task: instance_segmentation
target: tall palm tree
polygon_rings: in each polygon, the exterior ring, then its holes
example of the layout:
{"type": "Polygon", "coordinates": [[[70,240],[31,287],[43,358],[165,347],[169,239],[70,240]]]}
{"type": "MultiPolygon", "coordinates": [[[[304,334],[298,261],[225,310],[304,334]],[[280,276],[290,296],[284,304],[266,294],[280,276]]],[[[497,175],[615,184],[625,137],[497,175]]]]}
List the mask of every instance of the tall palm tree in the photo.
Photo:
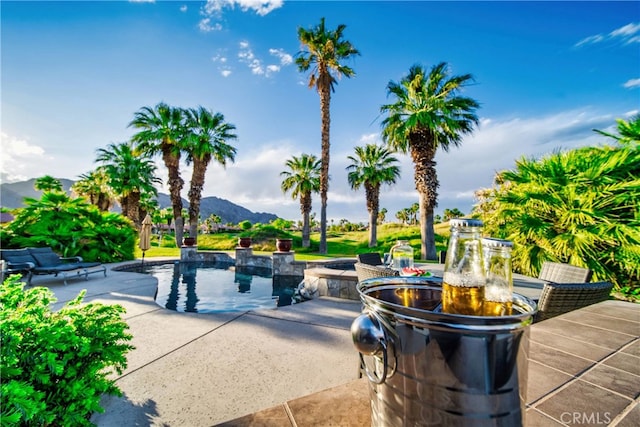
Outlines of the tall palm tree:
{"type": "Polygon", "coordinates": [[[135,143],[135,152],[146,153],[151,156],[161,154],[168,173],[168,182],[176,229],[176,245],[181,246],[184,224],[182,213],[183,205],[181,195],[184,182],[180,175],[180,160],[184,135],[184,130],[182,121],[183,115],[183,109],[173,107],[161,102],[153,108],[146,106],[134,114],[134,119],[129,123],[129,127],[133,127],[141,130],[132,136],[132,141],[135,143]]]}
{"type": "Polygon", "coordinates": [[[98,207],[101,211],[106,212],[110,210],[113,200],[112,190],[108,182],[108,177],[103,167],[99,167],[89,173],[80,175],[80,179],[73,184],[71,190],[78,196],[87,198],[90,203],[98,207]]]}
{"type": "Polygon", "coordinates": [[[320,188],[321,161],[315,155],[307,154],[303,154],[299,157],[293,156],[284,163],[288,169],[279,174],[285,178],[281,184],[281,188],[284,193],[291,191],[291,195],[294,200],[299,198],[300,204],[300,209],[303,216],[302,247],[306,248],[310,247],[310,214],[312,207],[312,193],[318,192],[320,188]]]}
{"type": "Polygon", "coordinates": [[[341,62],[360,53],[349,41],[343,39],[343,33],[346,27],[342,24],[332,31],[325,28],[325,19],[321,18],[319,26],[310,29],[298,28],[298,39],[306,49],[297,56],[296,61],[299,71],[306,72],[313,67],[309,76],[308,87],[317,89],[320,99],[321,121],[321,175],[320,180],[321,214],[320,222],[321,232],[319,251],[322,255],[327,253],[326,230],[327,226],[326,221],[327,196],[329,183],[330,135],[330,108],[331,94],[335,89],[337,79],[343,76],[350,78],[355,75],[355,71],[341,62]]]}
{"type": "Polygon", "coordinates": [[[391,149],[405,153],[410,152],[414,165],[414,177],[416,188],[419,194],[421,237],[421,259],[436,260],[436,252],[433,222],[433,213],[437,203],[437,190],[439,186],[436,170],[435,155],[438,147],[447,152],[451,146],[458,147],[462,141],[462,135],[471,133],[479,120],[475,113],[479,105],[475,100],[458,94],[463,87],[474,80],[471,74],[450,77],[447,64],[443,62],[433,66],[428,74],[421,66],[415,65],[410,68],[408,75],[402,78],[399,83],[390,80],[387,86],[388,95],[394,98],[393,103],[381,106],[381,112],[389,114],[382,122],[382,136],[384,141],[388,143],[391,149]]]}
{"type": "Polygon", "coordinates": [[[201,106],[185,110],[185,124],[187,135],[185,141],[185,149],[187,153],[187,163],[193,163],[192,177],[188,194],[189,200],[189,228],[190,236],[197,238],[198,222],[200,211],[200,205],[207,167],[212,159],[226,168],[227,161],[234,162],[237,149],[226,142],[237,139],[237,135],[232,132],[237,128],[232,124],[225,122],[223,114],[219,113],[214,113],[201,106]]]}
{"type": "Polygon", "coordinates": [[[96,162],[102,163],[102,167],[108,178],[109,185],[115,194],[121,206],[123,215],[131,219],[138,228],[141,224],[140,211],[140,198],[147,199],[150,195],[157,196],[157,191],[154,184],[160,184],[161,180],[155,176],[156,164],[148,157],[134,154],[133,143],[109,144],[107,148],[97,150],[96,162]]]}
{"type": "Polygon", "coordinates": [[[348,181],[352,189],[356,190],[363,186],[365,190],[366,204],[369,215],[369,247],[373,247],[377,246],[377,230],[379,206],[379,196],[381,186],[385,184],[395,184],[400,175],[400,169],[398,165],[398,159],[386,148],[373,144],[368,144],[363,147],[355,147],[355,156],[347,156],[352,163],[346,167],[348,181]]]}

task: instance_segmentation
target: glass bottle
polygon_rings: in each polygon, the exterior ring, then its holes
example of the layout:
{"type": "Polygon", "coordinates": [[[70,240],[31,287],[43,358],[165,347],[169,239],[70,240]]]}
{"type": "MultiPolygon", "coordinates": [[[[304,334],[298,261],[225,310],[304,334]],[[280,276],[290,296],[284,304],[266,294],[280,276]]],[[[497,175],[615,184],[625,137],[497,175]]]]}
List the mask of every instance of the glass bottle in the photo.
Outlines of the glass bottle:
{"type": "Polygon", "coordinates": [[[483,311],[485,316],[503,316],[512,314],[512,299],[513,287],[511,257],[511,252],[513,244],[512,241],[492,238],[483,238],[481,242],[483,248],[484,268],[486,281],[485,290],[485,296],[483,306],[483,311]]]}
{"type": "Polygon", "coordinates": [[[450,226],[451,234],[444,266],[442,300],[442,311],[446,313],[482,316],[485,287],[485,279],[481,243],[482,221],[468,218],[450,219],[450,226]]]}
{"type": "Polygon", "coordinates": [[[406,267],[414,267],[414,250],[412,246],[410,246],[408,241],[404,240],[398,240],[395,245],[391,248],[390,252],[391,262],[391,267],[397,270],[401,270],[406,267]]]}

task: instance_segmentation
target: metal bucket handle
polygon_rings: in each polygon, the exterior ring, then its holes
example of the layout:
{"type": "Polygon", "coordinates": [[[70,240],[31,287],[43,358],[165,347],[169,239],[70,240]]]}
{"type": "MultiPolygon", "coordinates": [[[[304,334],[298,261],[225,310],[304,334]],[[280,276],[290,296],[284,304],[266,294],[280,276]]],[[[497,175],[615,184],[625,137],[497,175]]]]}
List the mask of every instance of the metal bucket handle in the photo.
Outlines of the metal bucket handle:
{"type": "Polygon", "coordinates": [[[389,351],[392,351],[393,345],[387,334],[388,331],[393,331],[379,315],[371,310],[360,315],[353,323],[351,329],[353,341],[359,353],[360,363],[364,370],[368,378],[372,383],[379,384],[384,383],[387,377],[392,375],[395,371],[395,362],[393,368],[389,370],[389,351]],[[364,355],[369,355],[375,358],[382,357],[382,373],[379,375],[375,372],[370,371],[364,359],[364,355]]]}

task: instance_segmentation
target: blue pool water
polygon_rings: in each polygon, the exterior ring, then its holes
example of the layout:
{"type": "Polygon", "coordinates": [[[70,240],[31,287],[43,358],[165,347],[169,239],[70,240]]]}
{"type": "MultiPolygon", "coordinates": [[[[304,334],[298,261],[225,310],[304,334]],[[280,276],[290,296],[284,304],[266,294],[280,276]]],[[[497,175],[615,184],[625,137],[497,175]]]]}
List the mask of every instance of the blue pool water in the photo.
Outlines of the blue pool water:
{"type": "Polygon", "coordinates": [[[169,264],[143,266],[141,272],[149,274],[158,279],[158,287],[155,299],[156,303],[165,308],[181,312],[192,312],[205,313],[243,311],[276,307],[288,305],[298,302],[295,296],[297,286],[303,278],[295,277],[279,277],[274,279],[270,269],[250,267],[238,267],[224,263],[214,263],[192,262],[184,263],[176,262],[169,264]]]}

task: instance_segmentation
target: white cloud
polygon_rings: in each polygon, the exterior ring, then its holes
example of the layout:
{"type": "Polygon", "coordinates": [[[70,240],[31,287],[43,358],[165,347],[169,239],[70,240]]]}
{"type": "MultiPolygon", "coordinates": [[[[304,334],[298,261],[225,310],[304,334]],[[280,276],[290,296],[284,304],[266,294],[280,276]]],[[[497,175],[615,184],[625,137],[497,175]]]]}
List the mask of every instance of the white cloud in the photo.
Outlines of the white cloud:
{"type": "Polygon", "coordinates": [[[289,65],[293,63],[293,56],[287,53],[282,49],[276,49],[272,48],[268,50],[270,54],[280,59],[280,64],[284,66],[289,65]]]}
{"type": "Polygon", "coordinates": [[[253,74],[269,77],[281,70],[281,65],[285,65],[286,65],[292,62],[292,56],[289,60],[290,55],[286,54],[282,49],[270,49],[269,53],[276,56],[280,59],[280,65],[274,64],[269,64],[265,66],[263,60],[257,58],[250,46],[249,41],[241,41],[239,44],[240,49],[237,56],[240,62],[246,64],[253,74]]]}
{"type": "Polygon", "coordinates": [[[223,77],[227,77],[231,75],[232,73],[233,72],[229,69],[223,69],[221,70],[221,74],[223,77]]]}
{"type": "Polygon", "coordinates": [[[274,10],[283,6],[284,2],[283,0],[208,0],[202,7],[200,13],[204,18],[200,21],[199,28],[205,32],[222,29],[222,25],[218,22],[211,24],[212,19],[218,21],[222,19],[224,9],[234,9],[237,5],[243,12],[252,11],[261,16],[265,16],[274,10]]]}
{"type": "Polygon", "coordinates": [[[624,38],[635,35],[635,34],[640,32],[640,23],[631,23],[626,25],[611,32],[610,35],[612,37],[620,37],[624,38]]]}
{"type": "Polygon", "coordinates": [[[2,181],[11,182],[29,179],[35,176],[42,176],[38,166],[40,164],[49,161],[48,156],[45,156],[45,152],[43,148],[35,145],[31,145],[28,141],[10,136],[3,132],[0,135],[0,168],[2,181]]]}
{"type": "Polygon", "coordinates": [[[640,87],[640,78],[635,78],[637,79],[631,79],[626,82],[625,82],[623,86],[626,88],[631,88],[640,87]]]}
{"type": "Polygon", "coordinates": [[[608,35],[604,36],[600,34],[589,36],[576,43],[575,47],[580,47],[586,45],[600,43],[606,41],[619,41],[625,44],[640,43],[640,23],[630,23],[610,32],[608,35]]]}
{"type": "Polygon", "coordinates": [[[186,12],[188,9],[187,5],[183,5],[180,7],[180,11],[182,12],[186,12]]]}
{"type": "Polygon", "coordinates": [[[204,18],[199,22],[198,26],[201,31],[205,32],[218,31],[222,29],[222,25],[220,23],[216,23],[212,24],[211,22],[211,18],[204,18]]]}

